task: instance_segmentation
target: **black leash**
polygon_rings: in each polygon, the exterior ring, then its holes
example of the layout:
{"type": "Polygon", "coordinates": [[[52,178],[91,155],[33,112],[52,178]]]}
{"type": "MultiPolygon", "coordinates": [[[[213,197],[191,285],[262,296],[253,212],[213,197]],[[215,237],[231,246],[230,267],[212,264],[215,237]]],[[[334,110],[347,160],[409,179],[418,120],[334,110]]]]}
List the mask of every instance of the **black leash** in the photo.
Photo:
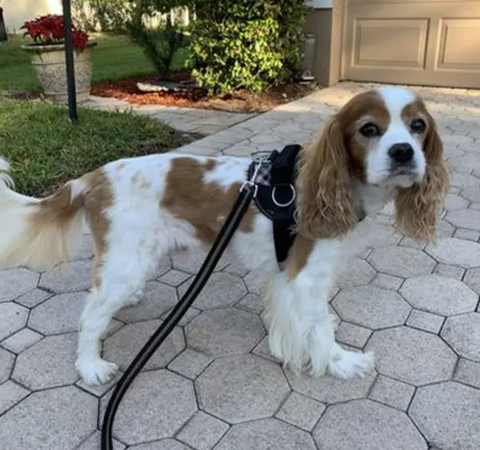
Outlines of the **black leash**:
{"type": "Polygon", "coordinates": [[[127,390],[136,377],[154,353],[173,330],[190,307],[203,288],[238,227],[257,191],[257,187],[253,182],[249,181],[242,186],[240,193],[219,234],[194,280],[182,298],[165,320],[140,351],[126,370],[116,386],[110,399],[104,416],[101,439],[101,450],[113,450],[112,434],[114,421],[117,410],[127,390]]]}

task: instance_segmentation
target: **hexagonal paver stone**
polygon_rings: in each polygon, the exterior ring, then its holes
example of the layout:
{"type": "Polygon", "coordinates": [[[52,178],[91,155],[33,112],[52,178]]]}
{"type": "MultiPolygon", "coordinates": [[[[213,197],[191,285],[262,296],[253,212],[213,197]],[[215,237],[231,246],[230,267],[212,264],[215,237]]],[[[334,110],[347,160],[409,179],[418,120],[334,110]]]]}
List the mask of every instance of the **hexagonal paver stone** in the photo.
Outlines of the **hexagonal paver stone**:
{"type": "Polygon", "coordinates": [[[77,337],[75,333],[66,334],[46,337],[19,355],[16,362],[13,374],[13,378],[25,386],[35,390],[49,388],[74,383],[79,377],[74,365],[76,356],[77,337]]]}
{"type": "Polygon", "coordinates": [[[187,325],[186,330],[187,343],[190,348],[214,357],[229,355],[240,353],[246,353],[252,350],[260,341],[265,335],[265,330],[259,317],[254,314],[234,308],[227,308],[203,312],[187,325]]]}
{"type": "Polygon", "coordinates": [[[143,290],[143,294],[137,305],[124,308],[115,314],[115,318],[128,322],[136,322],[146,320],[151,320],[160,318],[177,303],[177,294],[175,289],[162,283],[155,281],[151,281],[146,284],[143,290]]]}
{"type": "Polygon", "coordinates": [[[480,363],[476,363],[472,361],[465,359],[461,358],[457,367],[456,372],[454,378],[455,380],[471,386],[480,389],[480,363]]]}
{"type": "Polygon", "coordinates": [[[11,336],[7,339],[3,341],[1,345],[8,350],[16,354],[18,354],[22,352],[43,338],[41,334],[34,331],[28,328],[24,328],[19,331],[11,336]]]}
{"type": "Polygon", "coordinates": [[[458,195],[449,193],[447,196],[445,204],[445,209],[448,211],[452,211],[465,209],[469,206],[469,201],[463,198],[458,195]]]}
{"type": "MultiPolygon", "coordinates": [[[[172,254],[172,264],[173,268],[192,274],[196,274],[199,270],[207,255],[207,252],[200,250],[190,250],[188,251],[180,251],[172,254]]],[[[229,255],[225,254],[218,263],[215,269],[216,271],[220,271],[228,265],[227,259],[229,255]]]]}
{"type": "Polygon", "coordinates": [[[315,450],[315,445],[310,435],[306,432],[300,430],[291,425],[276,419],[270,418],[246,423],[233,426],[227,433],[214,450],[269,450],[273,449],[278,450],[291,450],[295,449],[308,450],[315,450]]]}
{"type": "Polygon", "coordinates": [[[415,391],[414,387],[405,383],[383,376],[379,376],[376,381],[369,395],[370,398],[391,407],[405,411],[407,410],[415,391]]]}
{"type": "Polygon", "coordinates": [[[244,280],[247,286],[249,292],[254,294],[263,296],[268,281],[268,277],[260,270],[253,270],[247,274],[244,280]]]}
{"type": "MultiPolygon", "coordinates": [[[[127,368],[137,354],[160,325],[162,321],[149,321],[132,324],[124,327],[104,341],[104,358],[117,364],[123,369],[127,368]]],[[[184,350],[186,346],[183,331],[180,327],[176,327],[144,367],[146,370],[164,368],[179,354],[184,350]]]]}
{"type": "Polygon", "coordinates": [[[18,403],[30,393],[28,390],[15,383],[10,380],[8,380],[0,385],[0,416],[6,411],[18,403]]]}
{"type": "Polygon", "coordinates": [[[163,440],[149,443],[145,444],[141,444],[129,447],[129,450],[191,450],[191,447],[187,447],[187,446],[173,439],[165,439],[163,440]]]}
{"type": "Polygon", "coordinates": [[[52,293],[36,288],[16,299],[16,302],[28,308],[32,308],[41,303],[45,300],[53,295],[52,293]]]}
{"type": "Polygon", "coordinates": [[[8,302],[0,304],[0,342],[6,338],[14,333],[20,329],[25,325],[28,315],[28,310],[25,308],[15,303],[11,302],[8,302]]]}
{"type": "Polygon", "coordinates": [[[2,447],[6,449],[25,450],[44,450],[63,449],[67,450],[74,449],[96,429],[97,412],[98,404],[95,398],[77,388],[70,386],[40,392],[36,392],[32,394],[5,414],[0,421],[0,434],[2,438],[2,447]]]}
{"type": "Polygon", "coordinates": [[[311,432],[326,408],[324,405],[314,400],[294,392],[293,391],[287,400],[276,415],[277,418],[296,426],[306,431],[311,432]]]}
{"type": "Polygon", "coordinates": [[[347,380],[342,380],[326,375],[316,378],[307,373],[298,376],[287,369],[286,374],[293,391],[326,404],[332,404],[362,398],[366,396],[376,378],[376,373],[372,372],[361,378],[355,378],[347,380]]]}
{"type": "MultiPolygon", "coordinates": [[[[128,445],[168,438],[176,434],[197,410],[194,390],[192,382],[165,370],[158,370],[140,373],[126,394],[119,408],[114,425],[114,434],[121,441],[128,445]]],[[[102,402],[104,407],[107,401],[106,397],[102,402]]]]}
{"type": "Polygon", "coordinates": [[[196,450],[211,450],[214,446],[229,429],[229,425],[224,422],[201,411],[198,411],[176,437],[181,441],[186,443],[196,450]]]}
{"type": "Polygon", "coordinates": [[[381,249],[375,250],[369,255],[368,259],[373,266],[379,271],[392,275],[407,278],[416,276],[429,274],[433,271],[435,264],[434,260],[420,250],[402,247],[394,247],[390,246],[381,249]]]}
{"type": "Polygon", "coordinates": [[[478,295],[474,292],[465,284],[460,281],[450,278],[446,278],[436,275],[431,275],[427,276],[415,278],[406,280],[400,291],[403,296],[414,308],[427,311],[445,316],[473,311],[475,310],[478,300],[478,295]]]}
{"type": "Polygon", "coordinates": [[[13,366],[14,360],[14,355],[11,353],[1,348],[0,349],[0,383],[2,383],[8,379],[10,375],[13,366]]]}
{"type": "Polygon", "coordinates": [[[463,210],[452,211],[447,213],[445,219],[453,225],[457,227],[480,231],[480,211],[472,209],[461,209],[463,210]]]}
{"type": "Polygon", "coordinates": [[[91,287],[92,267],[91,261],[75,261],[57,266],[42,274],[39,285],[39,287],[58,293],[64,293],[80,291],[89,289],[91,287]]]}
{"type": "MultiPolygon", "coordinates": [[[[195,301],[194,306],[203,310],[233,305],[245,296],[247,292],[245,285],[241,278],[227,273],[213,273],[205,287],[195,301]]],[[[179,290],[179,295],[182,296],[186,291],[191,283],[185,283],[179,290]]]]}
{"type": "Polygon", "coordinates": [[[439,240],[436,245],[434,244],[429,244],[426,249],[427,254],[428,253],[439,262],[463,267],[469,269],[469,268],[480,267],[480,244],[453,238],[439,240]]]}
{"type": "Polygon", "coordinates": [[[377,329],[404,324],[411,310],[410,306],[404,301],[400,295],[395,292],[371,286],[363,286],[341,291],[333,300],[332,305],[343,320],[374,329],[377,329]]]}
{"type": "Polygon", "coordinates": [[[177,287],[184,283],[187,279],[191,278],[192,275],[175,269],[172,269],[160,277],[159,280],[161,282],[174,287],[177,287]]]}
{"type": "MultiPolygon", "coordinates": [[[[77,449],[75,450],[97,450],[101,448],[100,446],[101,440],[101,433],[98,431],[95,433],[77,449]]],[[[113,443],[113,450],[125,450],[126,446],[120,443],[114,439],[112,439],[113,443]]]]}
{"type": "Polygon", "coordinates": [[[409,412],[410,416],[429,442],[443,450],[478,450],[480,446],[480,407],[480,390],[475,389],[455,382],[446,382],[439,384],[419,388],[413,400],[409,412]]]}
{"type": "Polygon", "coordinates": [[[464,281],[467,285],[473,289],[476,293],[480,295],[480,268],[475,268],[477,269],[472,269],[468,270],[465,276],[464,281]]]}
{"type": "Polygon", "coordinates": [[[446,340],[459,355],[476,361],[480,363],[480,313],[472,313],[458,316],[448,317],[441,332],[441,336],[446,340]]]}
{"type": "MultiPolygon", "coordinates": [[[[394,227],[390,225],[385,225],[378,223],[374,222],[370,222],[370,224],[374,230],[370,232],[375,236],[375,239],[369,242],[371,248],[378,249],[389,247],[397,244],[401,240],[401,236],[395,232],[394,227]]],[[[388,217],[389,222],[394,220],[392,218],[388,217]]]]}
{"type": "Polygon", "coordinates": [[[365,260],[358,258],[352,258],[348,263],[348,268],[344,269],[340,275],[339,279],[337,283],[338,287],[343,288],[351,288],[357,286],[365,285],[369,283],[375,276],[376,272],[365,260]]]}
{"type": "Polygon", "coordinates": [[[18,269],[0,270],[0,302],[13,300],[23,295],[32,290],[37,286],[39,278],[38,274],[24,268],[16,268],[18,269]]]}
{"type": "Polygon", "coordinates": [[[453,351],[437,336],[429,333],[406,327],[399,327],[391,329],[378,331],[374,333],[367,345],[366,350],[375,351],[376,367],[381,374],[392,377],[411,384],[420,385],[449,379],[452,375],[457,358],[453,351]]]}
{"type": "Polygon", "coordinates": [[[34,308],[31,313],[28,324],[30,328],[34,329],[46,335],[77,331],[79,327],[80,316],[85,304],[85,300],[88,294],[86,291],[68,294],[64,294],[55,296],[34,308]]]}
{"type": "Polygon", "coordinates": [[[276,364],[252,355],[238,355],[215,360],[200,376],[196,382],[197,391],[199,396],[199,402],[202,409],[230,423],[237,423],[272,416],[280,406],[290,392],[287,381],[280,367],[276,364]]]}
{"type": "Polygon", "coordinates": [[[330,406],[320,421],[313,434],[319,450],[350,450],[354,449],[371,450],[428,450],[427,444],[405,413],[368,400],[359,400],[345,404],[330,406]]]}

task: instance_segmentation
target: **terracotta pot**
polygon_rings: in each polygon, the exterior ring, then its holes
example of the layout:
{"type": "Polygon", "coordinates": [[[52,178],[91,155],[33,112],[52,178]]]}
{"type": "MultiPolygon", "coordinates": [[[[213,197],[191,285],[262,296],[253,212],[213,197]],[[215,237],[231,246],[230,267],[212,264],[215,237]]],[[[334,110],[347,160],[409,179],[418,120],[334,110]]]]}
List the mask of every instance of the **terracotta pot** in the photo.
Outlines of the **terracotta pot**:
{"type": "MultiPolygon", "coordinates": [[[[62,43],[54,45],[22,45],[22,48],[30,53],[31,61],[45,96],[53,101],[61,103],[68,103],[65,55],[65,47],[62,43]]],[[[79,103],[86,101],[90,93],[92,68],[91,60],[92,48],[98,44],[94,42],[89,42],[85,50],[81,52],[75,49],[74,52],[74,66],[77,101],[79,103]]]]}

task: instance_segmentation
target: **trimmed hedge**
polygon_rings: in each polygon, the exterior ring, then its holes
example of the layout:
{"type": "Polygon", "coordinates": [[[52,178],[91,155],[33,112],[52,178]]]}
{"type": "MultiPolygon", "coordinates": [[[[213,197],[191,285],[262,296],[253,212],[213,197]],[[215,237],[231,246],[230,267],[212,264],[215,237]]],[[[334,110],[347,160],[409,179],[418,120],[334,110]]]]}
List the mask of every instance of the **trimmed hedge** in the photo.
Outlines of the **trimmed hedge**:
{"type": "Polygon", "coordinates": [[[223,1],[205,0],[195,0],[196,20],[193,25],[191,40],[191,55],[194,68],[193,74],[202,86],[206,87],[210,94],[226,93],[242,88],[255,92],[291,79],[300,62],[300,49],[303,39],[307,7],[305,0],[227,0],[223,1]]]}

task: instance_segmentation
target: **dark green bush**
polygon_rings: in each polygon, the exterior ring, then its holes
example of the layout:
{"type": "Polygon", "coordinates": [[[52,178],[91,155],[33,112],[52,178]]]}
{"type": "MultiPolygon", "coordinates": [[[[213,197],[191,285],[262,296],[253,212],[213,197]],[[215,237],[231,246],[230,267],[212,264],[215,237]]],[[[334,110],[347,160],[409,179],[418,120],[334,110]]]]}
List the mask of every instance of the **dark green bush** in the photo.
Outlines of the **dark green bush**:
{"type": "Polygon", "coordinates": [[[291,79],[300,62],[300,48],[304,34],[306,8],[304,0],[226,0],[222,1],[206,0],[195,0],[196,19],[192,28],[191,56],[195,69],[193,73],[200,84],[208,89],[209,93],[226,93],[241,88],[254,92],[291,79]]]}
{"type": "Polygon", "coordinates": [[[170,24],[162,25],[154,29],[146,29],[143,25],[132,22],[127,25],[127,29],[130,36],[131,40],[142,48],[145,55],[151,62],[156,69],[160,78],[165,79],[169,77],[174,59],[176,53],[187,45],[186,36],[180,28],[170,24]]]}
{"type": "Polygon", "coordinates": [[[152,28],[145,23],[145,19],[149,17],[153,17],[158,13],[169,13],[172,8],[180,6],[184,3],[180,0],[136,0],[132,9],[131,18],[126,24],[127,31],[132,41],[142,48],[146,56],[151,62],[156,69],[160,77],[164,79],[169,77],[175,54],[181,49],[187,46],[187,39],[185,34],[181,27],[171,23],[170,17],[163,23],[158,24],[156,27],[152,28]]]}

